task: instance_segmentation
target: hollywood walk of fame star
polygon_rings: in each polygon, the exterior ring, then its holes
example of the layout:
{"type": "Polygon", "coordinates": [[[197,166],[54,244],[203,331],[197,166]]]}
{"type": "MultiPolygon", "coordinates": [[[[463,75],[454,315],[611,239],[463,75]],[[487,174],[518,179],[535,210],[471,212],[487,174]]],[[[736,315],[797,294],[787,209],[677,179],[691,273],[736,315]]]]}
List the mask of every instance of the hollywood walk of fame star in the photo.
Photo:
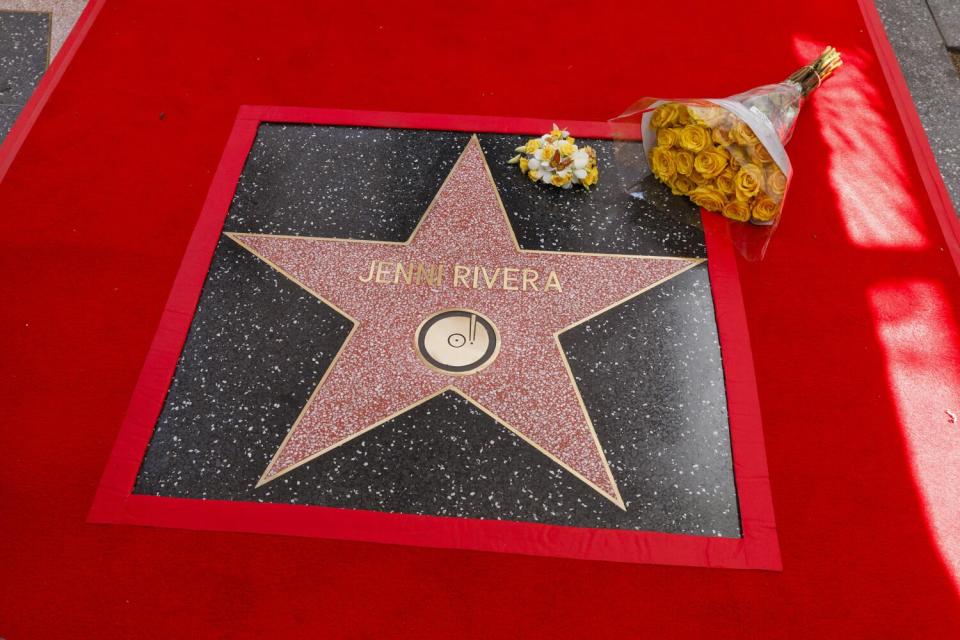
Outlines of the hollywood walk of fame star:
{"type": "Polygon", "coordinates": [[[700,259],[552,252],[520,249],[479,144],[473,136],[409,239],[405,243],[237,233],[227,234],[246,249],[351,320],[353,328],[261,477],[258,487],[444,392],[455,391],[621,508],[625,506],[561,346],[558,334],[659,284],[700,263],[700,259]]]}

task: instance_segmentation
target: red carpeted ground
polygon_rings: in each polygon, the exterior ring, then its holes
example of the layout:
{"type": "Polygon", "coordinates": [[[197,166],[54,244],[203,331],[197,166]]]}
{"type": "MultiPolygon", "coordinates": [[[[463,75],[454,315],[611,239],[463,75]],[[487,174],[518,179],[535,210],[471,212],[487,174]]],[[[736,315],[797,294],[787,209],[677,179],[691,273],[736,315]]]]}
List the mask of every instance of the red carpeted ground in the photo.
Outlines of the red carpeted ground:
{"type": "MultiPolygon", "coordinates": [[[[0,184],[2,301],[0,375],[0,636],[8,638],[290,637],[474,636],[479,637],[953,637],[960,633],[960,495],[960,319],[955,226],[912,111],[901,122],[902,81],[874,47],[873,8],[866,23],[856,1],[726,4],[720,21],[716,4],[700,3],[708,19],[678,17],[676,5],[459,3],[416,8],[401,3],[107,2],[44,107],[0,184]],[[797,172],[786,214],[764,263],[741,265],[784,570],[773,572],[626,565],[281,537],[86,524],[87,512],[183,252],[240,103],[599,120],[611,117],[640,95],[725,95],[787,74],[827,42],[843,50],[848,64],[812,99],[789,149],[797,172]]],[[[9,160],[25,126],[0,153],[9,160]]]]}

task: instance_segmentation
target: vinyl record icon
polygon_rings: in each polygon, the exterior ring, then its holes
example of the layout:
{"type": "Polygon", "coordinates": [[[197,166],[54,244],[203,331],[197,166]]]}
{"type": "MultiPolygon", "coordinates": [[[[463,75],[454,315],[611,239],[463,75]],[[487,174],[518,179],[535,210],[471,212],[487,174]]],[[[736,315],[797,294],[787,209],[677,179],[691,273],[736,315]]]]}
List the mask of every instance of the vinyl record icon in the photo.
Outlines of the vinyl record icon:
{"type": "Polygon", "coordinates": [[[493,362],[499,351],[499,337],[493,323],[487,318],[473,311],[464,309],[444,310],[427,318],[418,328],[415,338],[415,349],[420,356],[430,367],[445,373],[464,375],[474,373],[493,362]]]}

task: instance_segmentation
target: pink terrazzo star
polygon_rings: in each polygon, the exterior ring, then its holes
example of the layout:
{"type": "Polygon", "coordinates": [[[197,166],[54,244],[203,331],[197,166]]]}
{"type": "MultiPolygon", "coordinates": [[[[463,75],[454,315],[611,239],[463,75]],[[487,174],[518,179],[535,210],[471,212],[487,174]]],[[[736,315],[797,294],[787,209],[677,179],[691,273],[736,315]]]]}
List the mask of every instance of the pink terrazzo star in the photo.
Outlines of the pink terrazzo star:
{"type": "Polygon", "coordinates": [[[403,243],[231,233],[232,239],[353,321],[354,327],[259,481],[260,486],[446,391],[455,391],[623,509],[624,504],[559,342],[558,334],[700,263],[700,259],[623,256],[520,250],[477,140],[473,136],[409,240],[403,243]],[[448,373],[427,363],[415,342],[419,329],[426,320],[446,309],[465,309],[488,319],[496,331],[500,352],[473,372],[448,373]]]}

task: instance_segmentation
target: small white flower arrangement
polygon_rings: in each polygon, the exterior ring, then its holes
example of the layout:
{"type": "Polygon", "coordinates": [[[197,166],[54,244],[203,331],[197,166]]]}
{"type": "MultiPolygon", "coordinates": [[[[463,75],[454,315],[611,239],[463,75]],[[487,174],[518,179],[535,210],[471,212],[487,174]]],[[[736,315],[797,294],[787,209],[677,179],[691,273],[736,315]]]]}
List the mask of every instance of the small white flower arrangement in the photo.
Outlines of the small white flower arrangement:
{"type": "Polygon", "coordinates": [[[598,170],[595,150],[589,146],[579,147],[566,129],[562,130],[554,123],[552,131],[539,137],[528,140],[526,144],[516,148],[517,155],[509,160],[509,164],[517,164],[522,172],[533,182],[541,182],[565,189],[569,189],[576,185],[581,185],[587,190],[598,182],[598,170]]]}

